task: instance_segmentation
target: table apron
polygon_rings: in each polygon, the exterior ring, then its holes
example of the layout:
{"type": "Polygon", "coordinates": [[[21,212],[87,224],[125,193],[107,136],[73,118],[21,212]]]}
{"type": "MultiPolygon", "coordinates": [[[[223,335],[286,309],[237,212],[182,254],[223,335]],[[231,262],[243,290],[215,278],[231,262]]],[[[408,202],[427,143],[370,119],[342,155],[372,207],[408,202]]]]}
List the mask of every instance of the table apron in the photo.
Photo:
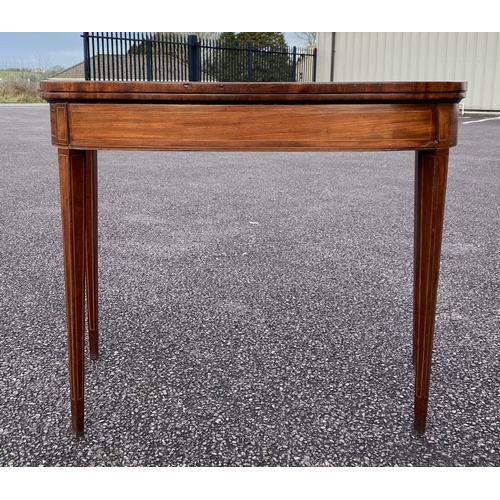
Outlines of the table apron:
{"type": "Polygon", "coordinates": [[[181,151],[360,151],[445,149],[456,145],[457,139],[458,107],[456,103],[428,102],[424,103],[336,104],[215,104],[171,104],[51,103],[52,144],[58,147],[73,149],[99,149],[181,151]]]}

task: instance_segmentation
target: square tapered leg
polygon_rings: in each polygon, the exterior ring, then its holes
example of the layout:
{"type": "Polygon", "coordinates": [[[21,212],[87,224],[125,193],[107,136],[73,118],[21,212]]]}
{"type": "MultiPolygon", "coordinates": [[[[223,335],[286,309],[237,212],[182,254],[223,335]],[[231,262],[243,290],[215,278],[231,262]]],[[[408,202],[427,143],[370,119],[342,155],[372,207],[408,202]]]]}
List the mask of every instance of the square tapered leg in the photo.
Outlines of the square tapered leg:
{"type": "Polygon", "coordinates": [[[97,215],[95,194],[96,184],[93,179],[96,172],[95,152],[64,149],[60,148],[58,152],[60,184],[66,299],[71,406],[73,434],[77,437],[83,435],[84,425],[84,357],[85,329],[85,284],[87,275],[87,288],[89,308],[89,320],[91,353],[97,354],[97,297],[96,290],[97,282],[96,239],[97,229],[95,221],[97,215]]]}
{"type": "Polygon", "coordinates": [[[89,346],[91,359],[98,359],[98,289],[97,285],[98,281],[98,260],[97,243],[98,233],[97,216],[98,212],[97,205],[97,151],[85,151],[85,158],[85,255],[86,284],[87,302],[87,318],[89,333],[89,346]]]}
{"type": "Polygon", "coordinates": [[[446,189],[449,149],[422,151],[416,152],[415,176],[415,227],[414,250],[414,300],[413,323],[413,354],[415,366],[415,416],[414,425],[416,432],[421,434],[425,432],[430,380],[432,351],[436,310],[442,236],[446,189]]]}

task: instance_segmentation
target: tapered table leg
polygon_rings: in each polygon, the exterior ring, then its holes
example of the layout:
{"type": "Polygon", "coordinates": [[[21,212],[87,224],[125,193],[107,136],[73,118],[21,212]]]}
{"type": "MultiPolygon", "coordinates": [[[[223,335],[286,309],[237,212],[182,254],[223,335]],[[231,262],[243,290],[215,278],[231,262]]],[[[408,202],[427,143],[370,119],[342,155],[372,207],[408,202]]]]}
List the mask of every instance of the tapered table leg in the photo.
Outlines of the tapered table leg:
{"type": "Polygon", "coordinates": [[[429,391],[432,353],[438,285],[447,175],[449,149],[428,151],[418,151],[416,155],[415,176],[415,227],[414,250],[414,301],[413,324],[413,353],[415,365],[415,387],[414,428],[419,433],[425,433],[429,391]]]}
{"type": "Polygon", "coordinates": [[[73,435],[77,437],[83,435],[84,425],[84,351],[85,317],[85,186],[86,152],[63,149],[58,150],[63,239],[68,341],[71,406],[73,435]]]}
{"type": "Polygon", "coordinates": [[[87,317],[89,333],[89,341],[90,355],[91,359],[97,359],[98,355],[98,287],[97,285],[98,275],[97,271],[98,267],[97,238],[98,233],[97,218],[97,151],[85,151],[85,260],[86,278],[87,308],[88,312],[87,317]]]}

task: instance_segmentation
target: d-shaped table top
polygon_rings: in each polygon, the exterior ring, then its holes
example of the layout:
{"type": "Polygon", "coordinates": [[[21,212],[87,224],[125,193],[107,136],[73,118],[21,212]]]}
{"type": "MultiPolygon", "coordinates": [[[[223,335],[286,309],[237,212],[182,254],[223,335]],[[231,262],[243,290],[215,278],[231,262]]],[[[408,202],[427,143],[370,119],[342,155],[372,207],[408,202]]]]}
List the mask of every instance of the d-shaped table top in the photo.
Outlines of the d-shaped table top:
{"type": "Polygon", "coordinates": [[[466,96],[467,84],[462,82],[381,82],[342,83],[239,83],[199,82],[179,83],[173,82],[91,81],[60,79],[52,79],[41,82],[42,97],[51,102],[61,101],[68,102],[88,101],[151,102],[204,102],[209,103],[234,102],[309,102],[333,103],[418,102],[425,101],[448,102],[458,102],[466,96]]]}
{"type": "Polygon", "coordinates": [[[53,145],[75,149],[133,149],[211,151],[269,151],[414,150],[450,148],[456,144],[457,128],[457,104],[465,94],[466,84],[450,82],[374,83],[171,83],[149,82],[96,82],[57,80],[41,82],[42,96],[51,103],[53,145]]]}

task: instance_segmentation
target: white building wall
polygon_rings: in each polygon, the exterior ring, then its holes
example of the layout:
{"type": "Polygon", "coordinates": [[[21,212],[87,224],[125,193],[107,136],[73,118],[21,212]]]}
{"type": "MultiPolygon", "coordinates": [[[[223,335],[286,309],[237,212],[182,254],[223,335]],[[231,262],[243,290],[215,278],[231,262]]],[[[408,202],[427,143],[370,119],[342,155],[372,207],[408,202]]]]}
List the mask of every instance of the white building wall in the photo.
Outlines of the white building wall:
{"type": "Polygon", "coordinates": [[[466,109],[500,111],[500,33],[492,32],[467,33],[435,32],[401,32],[397,33],[381,32],[332,33],[320,32],[318,38],[317,81],[333,81],[337,82],[358,81],[468,81],[467,98],[463,101],[466,109]],[[332,58],[332,41],[334,37],[335,51],[332,58]]]}
{"type": "Polygon", "coordinates": [[[333,33],[326,32],[318,33],[318,38],[316,42],[317,52],[316,75],[316,81],[321,82],[327,82],[331,81],[331,69],[332,45],[333,33]]]}

